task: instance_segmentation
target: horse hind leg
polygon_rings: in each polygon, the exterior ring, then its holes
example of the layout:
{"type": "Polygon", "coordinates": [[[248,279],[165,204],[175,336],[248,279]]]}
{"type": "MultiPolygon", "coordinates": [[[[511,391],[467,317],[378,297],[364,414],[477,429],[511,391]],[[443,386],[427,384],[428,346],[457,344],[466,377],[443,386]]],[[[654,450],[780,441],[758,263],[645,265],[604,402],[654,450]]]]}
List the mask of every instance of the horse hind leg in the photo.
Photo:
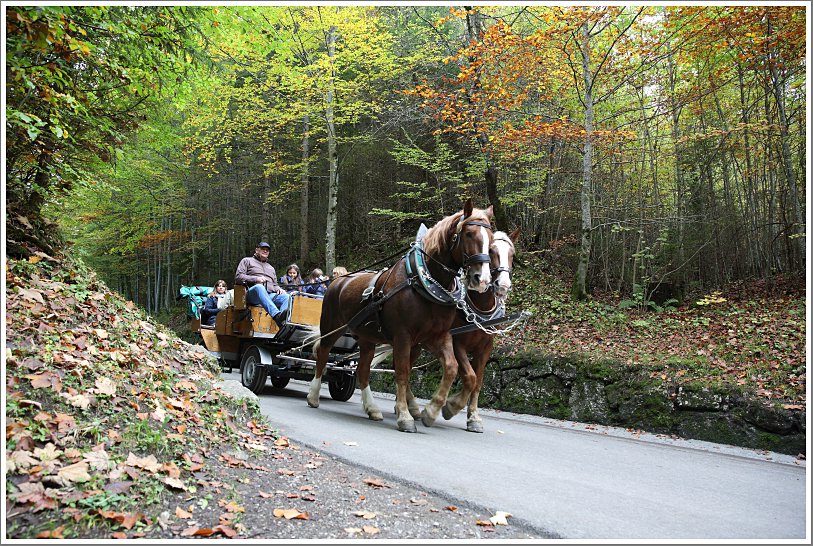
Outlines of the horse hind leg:
{"type": "MultiPolygon", "coordinates": [[[[311,381],[307,398],[308,405],[313,408],[318,408],[322,379],[327,363],[330,351],[338,338],[343,335],[346,328],[339,331],[335,331],[330,335],[316,341],[313,347],[313,352],[316,359],[316,363],[314,371],[314,377],[311,381]]],[[[322,331],[327,329],[323,324],[322,331]]]]}
{"type": "Polygon", "coordinates": [[[377,406],[374,401],[369,383],[371,361],[374,355],[375,348],[375,344],[367,342],[360,342],[359,345],[360,352],[358,365],[356,371],[356,375],[359,387],[361,391],[362,407],[371,420],[379,421],[383,420],[383,416],[380,410],[377,406]]]}

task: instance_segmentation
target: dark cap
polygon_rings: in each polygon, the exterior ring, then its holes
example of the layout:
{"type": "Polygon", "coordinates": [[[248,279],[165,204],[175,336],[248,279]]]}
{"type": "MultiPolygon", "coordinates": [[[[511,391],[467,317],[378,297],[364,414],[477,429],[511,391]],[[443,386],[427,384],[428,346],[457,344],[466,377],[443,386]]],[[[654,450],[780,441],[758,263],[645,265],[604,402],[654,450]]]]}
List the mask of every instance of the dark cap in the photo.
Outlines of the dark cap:
{"type": "Polygon", "coordinates": [[[266,242],[261,242],[256,246],[259,248],[266,248],[270,249],[272,247],[266,242]]]}

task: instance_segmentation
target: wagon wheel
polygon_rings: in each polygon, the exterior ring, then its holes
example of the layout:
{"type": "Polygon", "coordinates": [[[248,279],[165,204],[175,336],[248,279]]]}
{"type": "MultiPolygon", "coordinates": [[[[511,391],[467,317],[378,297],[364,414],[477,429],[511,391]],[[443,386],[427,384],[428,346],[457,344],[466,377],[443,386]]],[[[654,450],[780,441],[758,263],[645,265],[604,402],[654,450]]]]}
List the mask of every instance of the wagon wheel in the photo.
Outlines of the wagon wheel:
{"type": "Polygon", "coordinates": [[[272,376],[270,379],[272,386],[278,388],[282,388],[286,387],[290,380],[290,377],[280,377],[276,376],[276,377],[272,376]]]}
{"type": "Polygon", "coordinates": [[[331,397],[335,400],[344,402],[350,399],[355,391],[356,383],[356,378],[355,374],[341,374],[337,379],[328,381],[328,387],[331,397]]]}
{"type": "Polygon", "coordinates": [[[252,345],[244,351],[240,366],[241,370],[241,378],[243,386],[257,394],[262,393],[266,382],[267,374],[267,369],[261,365],[261,358],[259,349],[252,345]]]}

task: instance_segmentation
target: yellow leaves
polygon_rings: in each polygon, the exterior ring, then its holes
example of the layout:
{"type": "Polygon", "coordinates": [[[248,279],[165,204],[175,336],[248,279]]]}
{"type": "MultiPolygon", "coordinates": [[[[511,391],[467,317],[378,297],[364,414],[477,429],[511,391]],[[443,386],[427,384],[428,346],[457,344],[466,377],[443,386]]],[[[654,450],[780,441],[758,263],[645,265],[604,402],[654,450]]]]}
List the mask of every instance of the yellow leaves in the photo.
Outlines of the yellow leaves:
{"type": "Polygon", "coordinates": [[[362,518],[366,520],[373,519],[377,516],[377,513],[368,511],[360,510],[362,511],[357,511],[352,513],[357,517],[362,518]]]}
{"type": "Polygon", "coordinates": [[[726,302],[727,300],[721,296],[721,292],[716,291],[711,294],[705,296],[696,302],[697,305],[704,306],[712,305],[726,302]]]}
{"type": "Polygon", "coordinates": [[[179,505],[177,508],[176,506],[175,514],[177,518],[182,519],[189,519],[193,516],[192,512],[184,510],[179,505]]]}
{"type": "Polygon", "coordinates": [[[298,510],[293,508],[285,509],[281,509],[277,508],[273,510],[273,515],[278,518],[285,518],[286,520],[295,519],[300,519],[309,520],[309,512],[301,512],[298,510]]]}
{"type": "Polygon", "coordinates": [[[224,499],[222,499],[218,502],[218,506],[225,508],[227,512],[234,513],[245,513],[245,507],[240,505],[233,501],[227,501],[224,499]]]}
{"type": "Polygon", "coordinates": [[[26,471],[32,466],[36,465],[38,461],[32,454],[31,452],[23,450],[18,450],[6,455],[7,468],[9,472],[13,473],[26,471]]]}
{"type": "Polygon", "coordinates": [[[150,414],[151,418],[159,422],[163,422],[166,416],[166,410],[164,410],[159,400],[155,400],[155,410],[150,414]]]}

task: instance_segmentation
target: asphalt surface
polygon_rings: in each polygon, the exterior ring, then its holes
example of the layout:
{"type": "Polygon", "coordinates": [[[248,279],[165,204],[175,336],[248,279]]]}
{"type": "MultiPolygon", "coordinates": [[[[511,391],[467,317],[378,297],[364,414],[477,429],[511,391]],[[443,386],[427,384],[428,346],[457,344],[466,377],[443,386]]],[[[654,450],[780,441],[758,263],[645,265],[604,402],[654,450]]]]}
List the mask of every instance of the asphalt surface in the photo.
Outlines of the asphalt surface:
{"type": "MultiPolygon", "coordinates": [[[[359,391],[347,402],[333,401],[324,384],[319,409],[306,406],[307,383],[293,380],[285,389],[275,389],[269,383],[260,398],[261,409],[275,427],[290,439],[348,463],[452,499],[512,514],[515,522],[543,535],[574,539],[725,539],[789,540],[810,538],[806,462],[786,455],[668,437],[627,430],[488,410],[483,411],[485,434],[465,432],[465,413],[427,428],[419,422],[416,435],[396,431],[392,395],[376,394],[376,400],[385,417],[383,422],[370,421],[362,411],[359,391]]],[[[223,379],[239,380],[239,373],[224,373],[223,379]]]]}

